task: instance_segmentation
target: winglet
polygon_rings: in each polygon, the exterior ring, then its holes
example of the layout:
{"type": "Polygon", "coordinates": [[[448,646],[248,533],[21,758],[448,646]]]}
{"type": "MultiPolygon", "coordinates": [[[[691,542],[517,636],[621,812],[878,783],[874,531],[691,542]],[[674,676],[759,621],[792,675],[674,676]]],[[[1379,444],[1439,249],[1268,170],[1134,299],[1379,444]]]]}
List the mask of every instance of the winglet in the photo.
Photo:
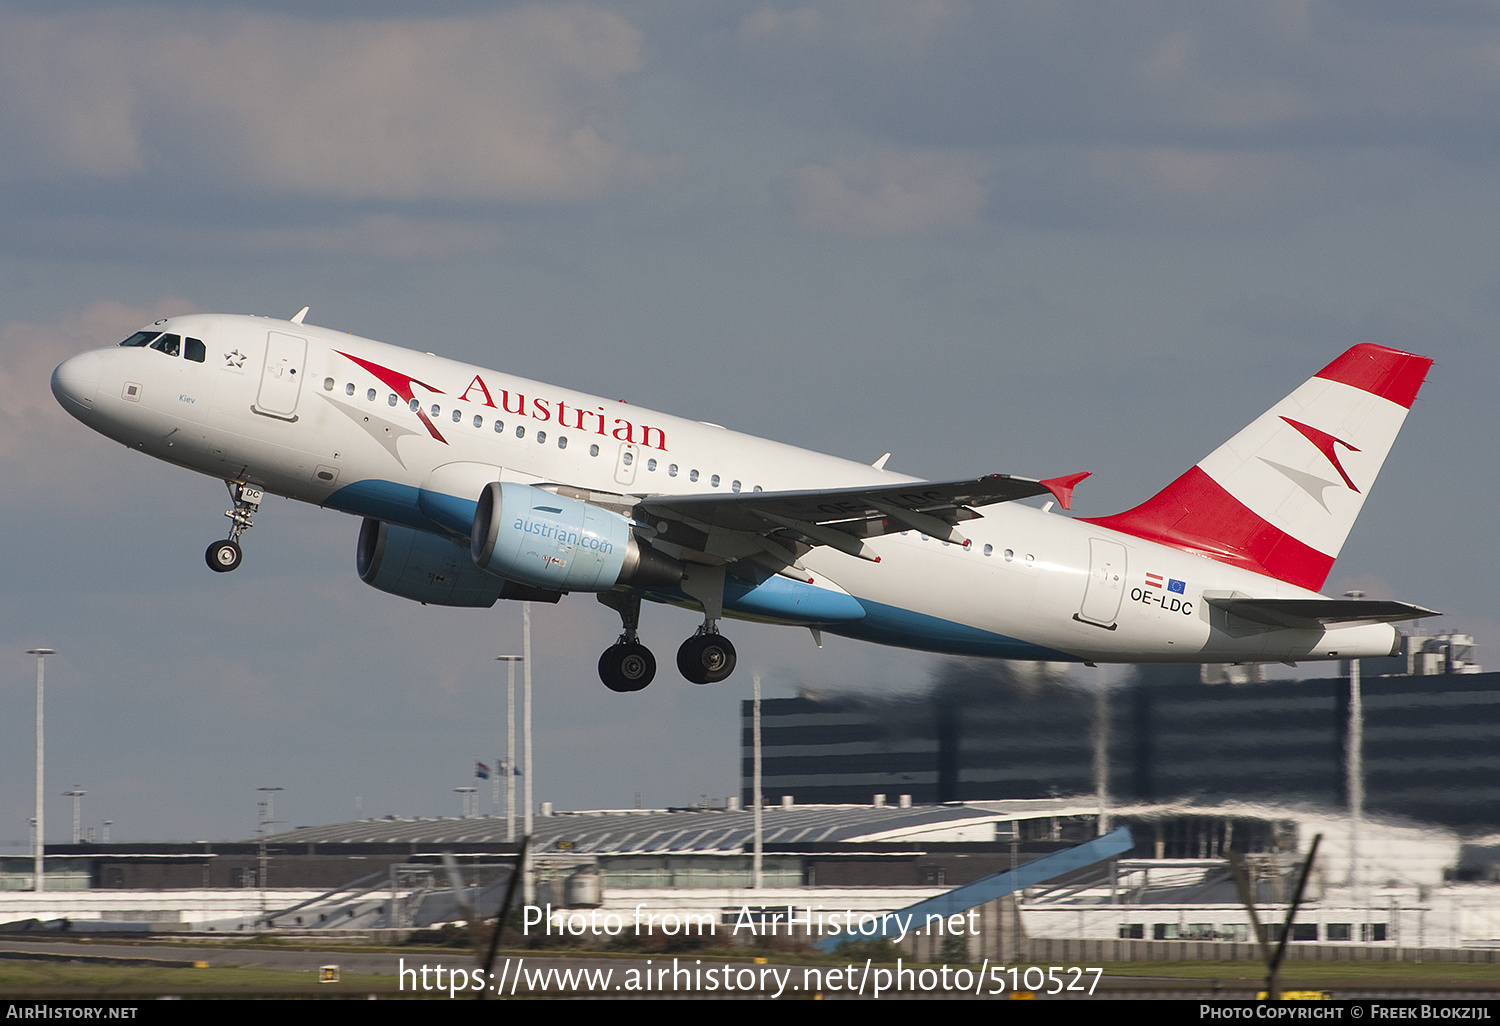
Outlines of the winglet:
{"type": "Polygon", "coordinates": [[[1070,510],[1074,487],[1085,478],[1091,476],[1091,472],[1079,472],[1074,474],[1043,480],[1038,482],[1051,493],[1064,510],[1070,510]]]}

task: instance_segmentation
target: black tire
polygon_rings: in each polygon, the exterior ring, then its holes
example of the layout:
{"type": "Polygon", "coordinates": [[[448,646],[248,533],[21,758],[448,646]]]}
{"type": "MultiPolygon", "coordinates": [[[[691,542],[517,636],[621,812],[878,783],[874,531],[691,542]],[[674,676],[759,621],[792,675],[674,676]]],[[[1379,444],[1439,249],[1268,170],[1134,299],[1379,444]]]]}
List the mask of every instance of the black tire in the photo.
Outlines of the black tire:
{"type": "Polygon", "coordinates": [[[205,558],[208,566],[214,571],[223,573],[232,571],[238,567],[242,560],[242,552],[240,547],[234,540],[221,540],[210,545],[206,551],[205,558]]]}
{"type": "Polygon", "coordinates": [[[678,668],[684,678],[695,684],[719,683],[731,675],[736,665],[737,657],[732,643],[720,634],[701,634],[688,638],[678,650],[677,657],[678,668]]]}
{"type": "Polygon", "coordinates": [[[618,693],[629,693],[642,690],[651,683],[656,672],[656,660],[650,650],[643,645],[634,643],[621,643],[610,647],[601,655],[598,666],[599,676],[607,688],[618,693]]]}

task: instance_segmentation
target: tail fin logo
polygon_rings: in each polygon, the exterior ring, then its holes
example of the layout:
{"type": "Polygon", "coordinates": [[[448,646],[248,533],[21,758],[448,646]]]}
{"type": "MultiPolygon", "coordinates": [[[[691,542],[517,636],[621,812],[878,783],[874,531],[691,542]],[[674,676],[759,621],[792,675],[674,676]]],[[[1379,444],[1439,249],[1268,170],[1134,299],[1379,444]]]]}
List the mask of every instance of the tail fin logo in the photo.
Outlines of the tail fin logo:
{"type": "Polygon", "coordinates": [[[1280,419],[1298,431],[1316,446],[1342,478],[1348,488],[1356,493],[1360,491],[1342,465],[1335,446],[1341,446],[1352,452],[1360,452],[1358,448],[1324,431],[1291,419],[1282,415],[1280,419]]]}

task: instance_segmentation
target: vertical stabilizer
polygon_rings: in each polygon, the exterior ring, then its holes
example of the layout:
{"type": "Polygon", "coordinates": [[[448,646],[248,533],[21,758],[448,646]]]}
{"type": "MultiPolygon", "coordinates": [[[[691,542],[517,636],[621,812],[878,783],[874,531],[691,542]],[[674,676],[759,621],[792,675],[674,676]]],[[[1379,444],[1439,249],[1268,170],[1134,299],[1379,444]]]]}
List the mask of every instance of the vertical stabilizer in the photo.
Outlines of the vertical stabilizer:
{"type": "Polygon", "coordinates": [[[1431,366],[1432,360],[1371,344],[1353,347],[1151,499],[1129,511],[1089,522],[1143,539],[1180,548],[1316,591],[1322,586],[1431,366]]]}

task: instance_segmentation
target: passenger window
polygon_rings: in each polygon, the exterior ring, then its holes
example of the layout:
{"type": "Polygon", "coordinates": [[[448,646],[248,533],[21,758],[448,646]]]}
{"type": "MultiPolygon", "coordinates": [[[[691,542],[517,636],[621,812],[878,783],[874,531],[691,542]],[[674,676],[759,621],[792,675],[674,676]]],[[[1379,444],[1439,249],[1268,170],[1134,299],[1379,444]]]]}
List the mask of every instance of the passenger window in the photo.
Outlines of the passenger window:
{"type": "Polygon", "coordinates": [[[482,428],[482,416],[476,414],[473,419],[473,427],[477,429],[482,428]]]}
{"type": "Polygon", "coordinates": [[[590,449],[590,456],[595,457],[599,456],[599,446],[596,444],[591,444],[590,449]]]}
{"type": "Polygon", "coordinates": [[[388,406],[395,407],[398,403],[398,397],[396,394],[392,393],[388,395],[388,406]]]}
{"type": "Polygon", "coordinates": [[[536,434],[536,441],[540,444],[544,444],[547,436],[545,430],[539,430],[536,434]]]}
{"type": "Polygon", "coordinates": [[[417,399],[413,398],[408,403],[411,412],[420,412],[420,404],[417,399]]]}
{"type": "Polygon", "coordinates": [[[731,482],[731,488],[732,492],[736,493],[740,492],[741,488],[741,483],[738,479],[731,482]]]}
{"type": "Polygon", "coordinates": [[[633,453],[627,451],[622,454],[621,461],[623,466],[631,466],[633,463],[633,453]]]}
{"type": "Polygon", "coordinates": [[[494,422],[494,430],[497,434],[503,432],[504,426],[503,420],[497,419],[494,422]]]}
{"type": "Polygon", "coordinates": [[[455,423],[459,423],[462,418],[462,411],[456,408],[452,411],[452,421],[455,423]]]}
{"type": "Polygon", "coordinates": [[[985,544],[983,548],[983,553],[986,557],[993,555],[993,546],[990,544],[985,544]]]}
{"type": "Polygon", "coordinates": [[[678,472],[678,466],[675,464],[670,464],[668,470],[669,476],[673,477],[677,476],[678,472]]]}
{"type": "Polygon", "coordinates": [[[689,474],[689,479],[693,482],[697,482],[699,477],[699,473],[697,469],[692,469],[689,474]]]}
{"type": "Polygon", "coordinates": [[[356,391],[356,387],[352,382],[346,384],[345,391],[347,396],[353,396],[356,391]]]}
{"type": "Polygon", "coordinates": [[[437,418],[440,414],[440,405],[433,403],[430,409],[430,416],[433,418],[437,418]]]}
{"type": "Polygon", "coordinates": [[[757,485],[752,488],[752,492],[762,492],[763,490],[762,486],[757,485]]]}
{"type": "Polygon", "coordinates": [[[525,436],[526,429],[524,425],[518,425],[515,430],[516,438],[524,438],[525,436]]]}
{"type": "Polygon", "coordinates": [[[566,436],[558,436],[558,449],[566,449],[567,445],[567,440],[566,436]]]}
{"type": "Polygon", "coordinates": [[[333,377],[326,377],[323,384],[325,391],[333,391],[335,384],[333,377]]]}
{"type": "Polygon", "coordinates": [[[711,486],[717,488],[720,484],[720,476],[716,474],[712,476],[710,482],[711,486]]]}
{"type": "Polygon", "coordinates": [[[206,347],[202,340],[190,337],[186,337],[186,357],[191,361],[201,363],[206,362],[206,347]]]}
{"type": "Polygon", "coordinates": [[[654,458],[649,458],[647,464],[647,470],[654,472],[657,467],[657,460],[654,458]]]}
{"type": "Polygon", "coordinates": [[[373,388],[367,389],[367,401],[374,402],[377,396],[377,391],[373,388]]]}

